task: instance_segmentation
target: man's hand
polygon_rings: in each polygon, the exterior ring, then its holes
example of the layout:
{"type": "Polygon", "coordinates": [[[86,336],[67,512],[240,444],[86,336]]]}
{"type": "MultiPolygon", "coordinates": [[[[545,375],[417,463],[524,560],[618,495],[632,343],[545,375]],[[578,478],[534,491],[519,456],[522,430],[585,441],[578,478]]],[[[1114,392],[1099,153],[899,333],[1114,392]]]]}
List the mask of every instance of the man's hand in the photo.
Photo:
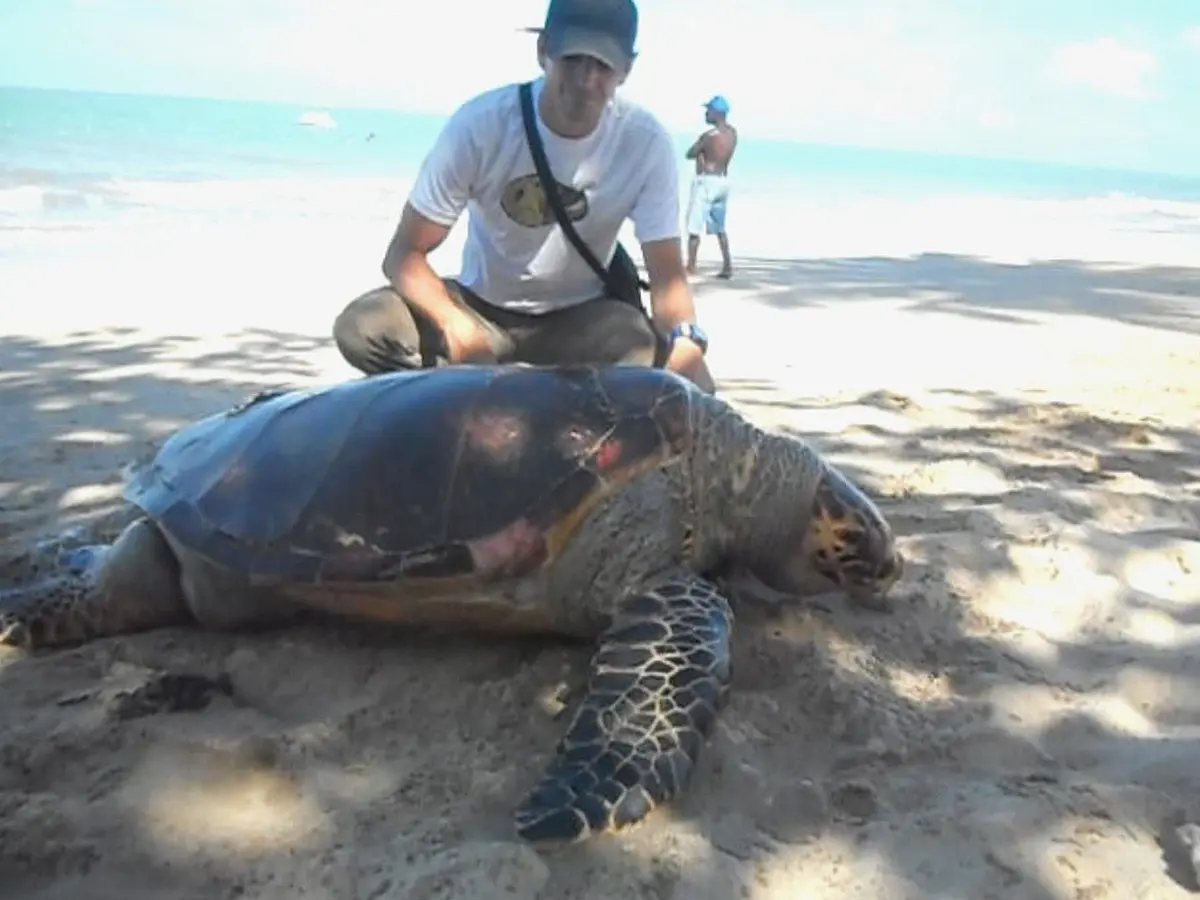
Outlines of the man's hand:
{"type": "MultiPolygon", "coordinates": [[[[681,241],[676,238],[642,244],[643,256],[649,278],[654,323],[658,331],[666,336],[678,324],[697,321],[691,290],[683,264],[681,241]]],[[[701,348],[688,339],[680,338],[672,347],[664,367],[690,379],[706,392],[715,393],[715,384],[709,372],[701,348]]]]}
{"type": "Polygon", "coordinates": [[[700,347],[687,338],[680,338],[674,343],[664,367],[686,377],[707,393],[715,393],[716,388],[700,347]]]}
{"type": "Polygon", "coordinates": [[[476,363],[474,364],[496,363],[497,357],[491,336],[485,326],[468,313],[455,317],[444,326],[443,335],[449,362],[453,364],[476,363]]]}

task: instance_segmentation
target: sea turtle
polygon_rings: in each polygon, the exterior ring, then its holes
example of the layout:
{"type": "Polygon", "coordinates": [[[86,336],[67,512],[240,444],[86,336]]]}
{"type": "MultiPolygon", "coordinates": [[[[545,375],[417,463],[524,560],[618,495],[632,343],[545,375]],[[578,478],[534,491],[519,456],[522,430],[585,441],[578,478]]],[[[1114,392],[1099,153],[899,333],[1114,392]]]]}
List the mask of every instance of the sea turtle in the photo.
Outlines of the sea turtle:
{"type": "Polygon", "coordinates": [[[270,392],[184,427],[166,441],[152,463],[131,479],[125,497],[143,512],[81,572],[60,571],[0,595],[0,639],[34,649],[189,622],[217,630],[285,624],[298,609],[378,621],[580,636],[596,641],[587,690],[545,773],[514,813],[517,833],[533,843],[562,844],[632,824],[682,791],[729,689],[733,611],[712,577],[733,562],[784,593],[823,574],[850,596],[883,606],[904,565],[889,526],[874,503],[809,443],[756,427],[728,404],[669,371],[644,367],[463,366],[379,375],[317,388],[270,392]]]}

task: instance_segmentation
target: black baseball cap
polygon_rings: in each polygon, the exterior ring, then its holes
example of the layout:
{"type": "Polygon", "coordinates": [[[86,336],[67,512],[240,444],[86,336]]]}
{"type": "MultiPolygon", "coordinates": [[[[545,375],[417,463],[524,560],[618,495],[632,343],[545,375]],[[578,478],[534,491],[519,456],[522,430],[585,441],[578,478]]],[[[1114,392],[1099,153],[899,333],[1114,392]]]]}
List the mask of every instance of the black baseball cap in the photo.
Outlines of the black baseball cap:
{"type": "Polygon", "coordinates": [[[551,58],[575,54],[593,56],[618,72],[629,69],[636,54],[635,47],[638,24],[638,13],[634,0],[550,0],[542,32],[546,39],[546,51],[551,58]]]}

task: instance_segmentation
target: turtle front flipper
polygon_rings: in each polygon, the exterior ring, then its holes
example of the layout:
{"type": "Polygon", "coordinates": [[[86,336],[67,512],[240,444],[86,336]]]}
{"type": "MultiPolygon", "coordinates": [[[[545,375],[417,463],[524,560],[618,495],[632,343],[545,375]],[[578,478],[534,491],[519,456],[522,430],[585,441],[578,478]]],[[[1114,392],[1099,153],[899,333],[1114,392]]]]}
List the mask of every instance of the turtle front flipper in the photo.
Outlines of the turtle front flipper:
{"type": "Polygon", "coordinates": [[[78,571],[68,565],[29,584],[0,591],[0,644],[16,645],[30,650],[81,643],[95,638],[179,624],[189,619],[179,582],[178,565],[160,531],[147,519],[140,519],[127,526],[111,547],[93,547],[88,565],[78,571]]]}
{"type": "Polygon", "coordinates": [[[726,599],[709,582],[683,571],[634,594],[622,604],[593,657],[587,693],[541,781],[515,812],[518,835],[534,844],[566,844],[637,823],[653,809],[676,797],[684,788],[727,695],[731,671],[732,612],[726,599]]]}

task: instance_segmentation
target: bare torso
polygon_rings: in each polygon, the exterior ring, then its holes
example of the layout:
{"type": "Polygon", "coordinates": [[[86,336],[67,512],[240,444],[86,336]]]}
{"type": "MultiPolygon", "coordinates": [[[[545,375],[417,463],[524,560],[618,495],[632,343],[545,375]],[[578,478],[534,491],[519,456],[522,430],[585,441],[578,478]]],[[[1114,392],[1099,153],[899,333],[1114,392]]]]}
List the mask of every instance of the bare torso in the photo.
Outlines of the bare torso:
{"type": "Polygon", "coordinates": [[[700,138],[699,150],[696,156],[696,174],[726,175],[737,144],[737,129],[727,123],[714,127],[700,138]]]}

